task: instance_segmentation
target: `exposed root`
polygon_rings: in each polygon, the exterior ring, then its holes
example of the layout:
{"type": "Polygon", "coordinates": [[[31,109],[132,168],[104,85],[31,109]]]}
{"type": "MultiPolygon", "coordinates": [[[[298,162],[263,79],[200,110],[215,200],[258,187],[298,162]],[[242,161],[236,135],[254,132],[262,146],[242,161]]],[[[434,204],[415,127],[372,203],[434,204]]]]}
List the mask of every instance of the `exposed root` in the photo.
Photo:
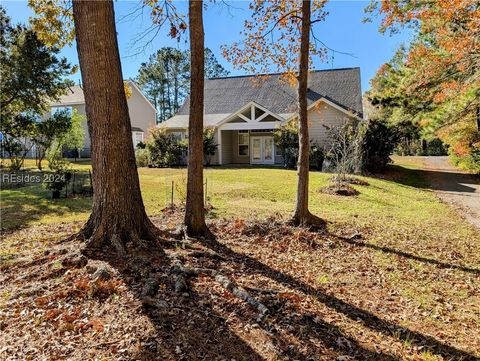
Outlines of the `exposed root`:
{"type": "Polygon", "coordinates": [[[256,321],[261,321],[269,311],[267,307],[258,301],[254,298],[246,291],[238,287],[230,280],[221,274],[217,274],[215,277],[215,280],[237,297],[242,300],[248,303],[259,311],[259,314],[256,321]]]}
{"type": "Polygon", "coordinates": [[[188,289],[188,287],[186,281],[186,275],[183,273],[178,273],[177,275],[176,273],[175,288],[175,292],[178,293],[186,292],[188,289]]]}
{"type": "Polygon", "coordinates": [[[317,216],[312,214],[308,211],[307,211],[305,215],[302,216],[295,214],[287,223],[294,226],[308,227],[312,229],[318,230],[322,230],[326,229],[326,221],[317,216]]]}
{"type": "Polygon", "coordinates": [[[119,226],[117,230],[112,224],[107,226],[102,223],[95,225],[91,218],[78,233],[68,238],[67,240],[81,240],[86,242],[82,250],[83,254],[89,257],[93,257],[99,252],[110,246],[113,248],[120,257],[127,257],[127,243],[131,243],[137,248],[146,248],[151,243],[156,240],[161,240],[164,234],[159,229],[155,227],[151,221],[147,219],[144,223],[142,227],[136,227],[136,229],[126,231],[119,226]]]}
{"type": "Polygon", "coordinates": [[[187,281],[187,277],[197,276],[200,274],[205,274],[214,277],[215,281],[217,282],[238,298],[246,302],[257,309],[259,313],[256,321],[261,321],[269,311],[267,307],[258,301],[245,290],[235,285],[235,283],[218,271],[212,269],[200,268],[185,268],[178,259],[174,259],[172,272],[175,276],[175,292],[180,293],[188,291],[187,281]]]}
{"type": "Polygon", "coordinates": [[[152,296],[156,294],[159,288],[160,283],[158,279],[159,278],[154,275],[150,275],[150,276],[146,281],[142,289],[141,294],[141,299],[152,296]]]}
{"type": "Polygon", "coordinates": [[[185,235],[189,238],[197,239],[214,240],[216,239],[216,237],[211,231],[206,224],[201,229],[197,231],[195,230],[189,229],[189,227],[185,227],[184,229],[185,235]]]}

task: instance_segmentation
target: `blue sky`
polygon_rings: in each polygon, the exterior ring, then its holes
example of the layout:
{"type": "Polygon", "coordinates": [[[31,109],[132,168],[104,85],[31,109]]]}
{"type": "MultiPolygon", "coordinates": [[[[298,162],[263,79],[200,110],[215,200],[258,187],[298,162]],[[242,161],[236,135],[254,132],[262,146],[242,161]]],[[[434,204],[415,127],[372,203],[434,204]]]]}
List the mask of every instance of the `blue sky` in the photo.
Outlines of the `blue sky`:
{"type": "MultiPolygon", "coordinates": [[[[349,53],[354,53],[355,57],[336,54],[333,63],[322,63],[314,61],[315,69],[323,69],[349,67],[361,67],[362,90],[369,90],[369,81],[374,75],[379,66],[390,59],[401,44],[410,42],[411,33],[405,32],[392,36],[379,34],[378,29],[378,19],[371,23],[361,23],[364,16],[364,9],[368,2],[359,0],[353,1],[337,0],[330,1],[326,8],[329,12],[326,21],[315,25],[315,35],[330,47],[336,50],[349,53]]],[[[140,1],[115,1],[118,37],[124,78],[134,78],[137,74],[140,64],[159,48],[165,46],[172,46],[181,49],[186,49],[189,45],[183,40],[179,42],[171,39],[167,36],[168,29],[161,30],[157,36],[147,45],[145,39],[139,42],[139,38],[151,24],[147,11],[132,13],[135,9],[139,8],[140,1]]],[[[220,45],[228,44],[240,38],[239,34],[243,27],[244,20],[249,17],[248,2],[244,1],[231,1],[232,8],[221,4],[208,3],[208,10],[204,13],[205,35],[205,44],[214,52],[221,63],[235,76],[243,73],[235,69],[221,57],[220,45]]],[[[2,0],[2,5],[7,9],[7,13],[12,19],[13,23],[21,22],[26,23],[33,13],[28,7],[26,1],[8,1],[2,0]]],[[[62,54],[73,64],[78,64],[78,60],[75,45],[62,49],[62,54]]],[[[177,7],[186,14],[187,3],[178,1],[177,7]]],[[[77,82],[81,78],[78,73],[71,77],[77,82]]]]}

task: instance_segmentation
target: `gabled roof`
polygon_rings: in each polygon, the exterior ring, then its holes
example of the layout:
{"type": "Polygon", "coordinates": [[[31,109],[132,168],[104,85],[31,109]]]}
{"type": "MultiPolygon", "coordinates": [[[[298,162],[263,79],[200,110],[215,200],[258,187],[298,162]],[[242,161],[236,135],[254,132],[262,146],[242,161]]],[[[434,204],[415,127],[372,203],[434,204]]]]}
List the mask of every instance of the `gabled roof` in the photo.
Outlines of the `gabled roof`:
{"type": "MultiPolygon", "coordinates": [[[[74,85],[76,86],[69,87],[66,94],[61,96],[59,100],[51,103],[50,106],[63,106],[74,105],[85,104],[84,92],[82,87],[78,85],[74,85]]],[[[152,107],[156,111],[155,107],[152,104],[145,96],[141,90],[135,82],[131,80],[126,80],[127,84],[132,87],[136,89],[144,99],[148,105],[152,107]]]]}
{"type": "MultiPolygon", "coordinates": [[[[205,114],[232,114],[247,104],[253,101],[263,106],[276,114],[288,114],[295,113],[297,101],[297,89],[280,80],[281,73],[267,75],[265,79],[255,81],[255,76],[239,76],[209,79],[205,81],[205,114]]],[[[309,73],[308,90],[307,97],[310,105],[323,98],[346,110],[351,111],[362,118],[362,106],[360,72],[360,68],[337,69],[313,71],[309,73]]],[[[189,102],[188,97],[176,116],[189,114],[189,102]]]]}

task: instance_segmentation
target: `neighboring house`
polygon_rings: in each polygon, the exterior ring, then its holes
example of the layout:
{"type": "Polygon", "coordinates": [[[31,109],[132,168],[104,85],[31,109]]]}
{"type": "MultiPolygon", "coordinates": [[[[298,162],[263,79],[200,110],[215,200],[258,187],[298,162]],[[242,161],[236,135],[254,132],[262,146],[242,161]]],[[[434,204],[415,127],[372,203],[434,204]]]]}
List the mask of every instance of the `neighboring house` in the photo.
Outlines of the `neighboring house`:
{"type": "MultiPolygon", "coordinates": [[[[132,139],[135,147],[139,142],[144,142],[148,129],[156,125],[156,109],[144,95],[134,81],[129,80],[127,83],[133,93],[127,100],[132,130],[132,139]]],[[[84,94],[81,86],[74,86],[69,89],[67,94],[63,96],[56,102],[50,104],[52,114],[56,111],[67,109],[69,111],[76,109],[78,113],[86,116],[84,94]]],[[[91,142],[86,121],[84,122],[85,134],[84,148],[80,151],[80,157],[90,157],[91,147],[91,142]]]]}
{"type": "MultiPolygon", "coordinates": [[[[204,127],[214,127],[218,145],[216,153],[212,160],[212,164],[280,164],[284,161],[274,145],[273,131],[276,127],[297,116],[297,89],[284,81],[280,80],[281,74],[270,74],[264,79],[259,79],[252,76],[241,76],[210,79],[205,81],[205,94],[204,127]]],[[[310,140],[324,146],[329,146],[329,129],[340,125],[349,119],[363,120],[360,73],[359,68],[310,71],[308,85],[308,115],[310,140]]],[[[176,115],[158,126],[184,140],[187,135],[189,112],[189,100],[187,99],[176,115]]]]}

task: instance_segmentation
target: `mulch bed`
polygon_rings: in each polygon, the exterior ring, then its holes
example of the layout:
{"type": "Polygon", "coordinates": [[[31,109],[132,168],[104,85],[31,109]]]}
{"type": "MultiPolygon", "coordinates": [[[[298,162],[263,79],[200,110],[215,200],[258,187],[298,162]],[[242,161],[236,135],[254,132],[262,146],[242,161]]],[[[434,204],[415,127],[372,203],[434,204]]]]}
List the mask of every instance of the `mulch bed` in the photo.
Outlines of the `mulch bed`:
{"type": "Polygon", "coordinates": [[[359,191],[347,184],[333,184],[328,186],[320,188],[320,192],[323,193],[332,195],[345,196],[357,196],[361,193],[359,191]]]}

